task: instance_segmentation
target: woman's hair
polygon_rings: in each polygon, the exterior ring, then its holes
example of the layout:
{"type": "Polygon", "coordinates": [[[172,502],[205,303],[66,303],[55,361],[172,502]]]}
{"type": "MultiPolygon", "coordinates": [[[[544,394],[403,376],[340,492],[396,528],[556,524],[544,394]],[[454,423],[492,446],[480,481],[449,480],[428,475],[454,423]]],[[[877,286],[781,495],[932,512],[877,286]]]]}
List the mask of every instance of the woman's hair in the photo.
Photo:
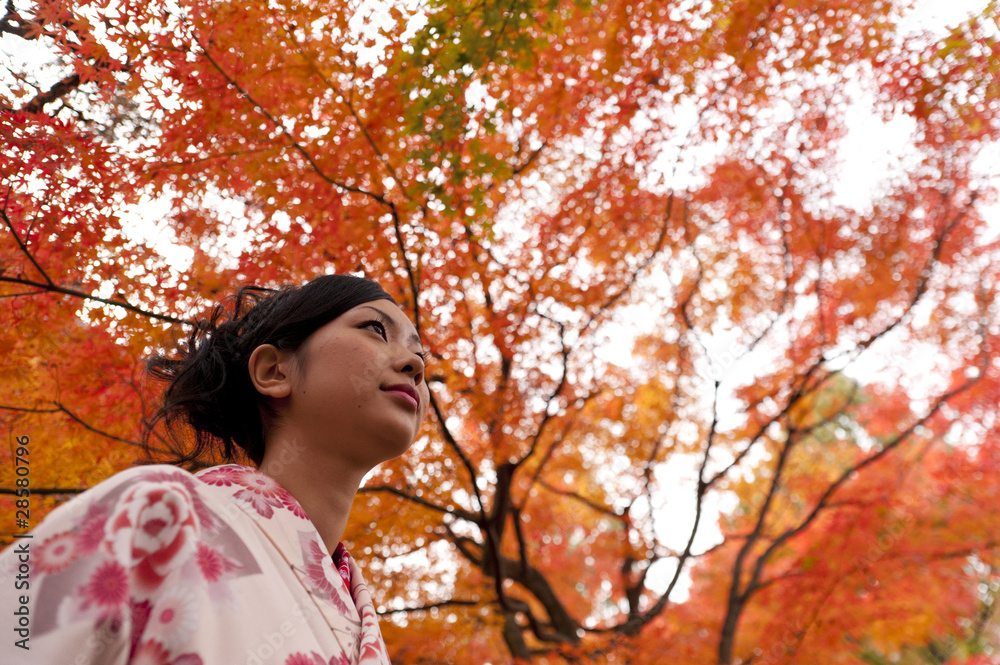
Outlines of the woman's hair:
{"type": "Polygon", "coordinates": [[[323,275],[301,286],[288,286],[275,290],[245,285],[232,297],[214,307],[208,320],[199,320],[178,360],[156,355],[147,360],[147,372],[154,378],[168,382],[162,405],[147,425],[145,439],[147,446],[154,427],[161,420],[166,422],[176,463],[194,461],[211,452],[227,461],[237,460],[237,448],[257,466],[263,460],[265,424],[275,415],[251,381],[248,366],[250,355],[259,345],[270,344],[281,350],[296,350],[315,331],[357,305],[381,299],[396,301],[373,280],[346,275],[323,275]],[[178,428],[183,423],[194,431],[194,445],[181,443],[178,428]]]}

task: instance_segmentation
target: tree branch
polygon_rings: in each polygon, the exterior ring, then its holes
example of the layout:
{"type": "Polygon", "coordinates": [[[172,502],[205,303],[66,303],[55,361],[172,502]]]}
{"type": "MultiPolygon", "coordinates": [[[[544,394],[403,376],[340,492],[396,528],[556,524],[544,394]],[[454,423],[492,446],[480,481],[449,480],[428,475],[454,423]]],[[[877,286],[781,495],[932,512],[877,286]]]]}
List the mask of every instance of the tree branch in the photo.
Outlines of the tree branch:
{"type": "Polygon", "coordinates": [[[484,605],[487,601],[468,599],[452,599],[414,607],[408,607],[393,609],[378,610],[376,613],[381,616],[403,613],[423,612],[446,607],[458,606],[471,607],[484,605]]]}
{"type": "Polygon", "coordinates": [[[19,110],[29,113],[39,113],[43,111],[45,105],[58,100],[67,94],[78,88],[81,82],[81,78],[79,74],[74,74],[64,78],[55,84],[48,90],[43,93],[39,93],[29,102],[19,110]]]}
{"type": "MultiPolygon", "coordinates": [[[[29,487],[30,495],[75,495],[88,491],[89,488],[43,488],[29,487]]],[[[0,487],[0,495],[12,495],[17,496],[19,491],[23,492],[25,488],[12,488],[0,487]]]]}
{"type": "Polygon", "coordinates": [[[199,47],[210,65],[245,99],[253,106],[256,111],[266,118],[279,133],[286,138],[289,147],[299,154],[319,177],[326,182],[346,192],[361,194],[371,198],[382,205],[389,206],[389,202],[384,197],[367,190],[341,182],[326,173],[318,164],[313,157],[297,139],[259,102],[214,59],[205,44],[195,37],[194,41],[199,47]]]}
{"type": "Polygon", "coordinates": [[[384,485],[377,486],[364,486],[359,489],[359,493],[389,493],[405,500],[437,512],[450,515],[479,525],[480,517],[471,512],[460,509],[443,507],[395,487],[384,485]]]}

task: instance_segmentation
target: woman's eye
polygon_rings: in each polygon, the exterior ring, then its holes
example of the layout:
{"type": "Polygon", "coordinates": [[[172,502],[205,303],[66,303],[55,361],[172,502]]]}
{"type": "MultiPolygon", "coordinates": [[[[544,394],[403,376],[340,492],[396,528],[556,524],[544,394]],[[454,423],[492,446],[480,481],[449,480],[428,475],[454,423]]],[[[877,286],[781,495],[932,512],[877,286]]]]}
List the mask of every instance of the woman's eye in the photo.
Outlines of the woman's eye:
{"type": "Polygon", "coordinates": [[[365,328],[373,330],[379,334],[383,339],[387,340],[386,328],[384,324],[376,320],[372,320],[362,324],[362,328],[365,328]]]}

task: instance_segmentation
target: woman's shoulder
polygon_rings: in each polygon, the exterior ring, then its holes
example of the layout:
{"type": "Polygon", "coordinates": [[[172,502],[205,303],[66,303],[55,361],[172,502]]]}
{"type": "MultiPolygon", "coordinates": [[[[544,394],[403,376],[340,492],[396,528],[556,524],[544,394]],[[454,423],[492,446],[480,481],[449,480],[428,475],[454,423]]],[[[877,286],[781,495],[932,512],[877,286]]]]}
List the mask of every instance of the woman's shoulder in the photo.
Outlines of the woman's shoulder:
{"type": "MultiPolygon", "coordinates": [[[[240,537],[233,530],[239,511],[225,511],[231,504],[191,472],[170,465],[149,465],[122,470],[55,509],[20,541],[31,543],[33,577],[40,582],[47,577],[70,577],[67,573],[93,572],[89,569],[105,561],[120,573],[136,576],[135,581],[149,590],[159,587],[172,571],[193,557],[200,567],[216,555],[215,545],[223,542],[233,553],[244,555],[240,537]]],[[[0,552],[0,579],[14,566],[13,545],[0,552]]]]}
{"type": "MultiPolygon", "coordinates": [[[[138,487],[149,490],[157,487],[168,488],[193,494],[202,494],[206,485],[231,484],[226,480],[239,478],[257,472],[250,468],[236,464],[208,467],[194,472],[167,464],[134,466],[118,472],[83,492],[68,503],[80,500],[91,502],[113,500],[125,493],[138,487]]],[[[54,513],[68,504],[62,504],[54,513]]]]}
{"type": "MultiPolygon", "coordinates": [[[[220,509],[228,505],[215,489],[188,471],[171,466],[159,465],[130,468],[112,476],[54,511],[18,543],[0,554],[0,579],[18,574],[24,564],[26,603],[30,605],[32,649],[44,654],[59,653],[59,657],[42,657],[39,662],[70,662],[64,655],[72,650],[88,654],[91,660],[104,662],[112,652],[139,653],[144,645],[186,645],[187,640],[172,632],[177,622],[162,619],[180,612],[190,619],[202,604],[235,597],[239,578],[254,576],[263,571],[248,544],[236,530],[236,518],[220,509]],[[111,631],[94,645],[78,636],[111,631]],[[21,547],[22,557],[14,548],[21,547]]],[[[0,613],[8,615],[9,594],[0,598],[0,613]]]]}
{"type": "Polygon", "coordinates": [[[194,491],[196,482],[194,475],[187,471],[170,465],[147,465],[132,467],[118,472],[54,508],[32,531],[37,532],[50,530],[56,524],[76,523],[86,519],[89,514],[106,509],[120,500],[122,496],[138,487],[164,486],[173,484],[187,488],[187,492],[194,491]]]}
{"type": "MultiPolygon", "coordinates": [[[[118,472],[53,509],[32,531],[35,541],[53,534],[69,530],[82,530],[91,525],[109,526],[106,521],[115,515],[119,526],[126,523],[134,528],[142,522],[141,514],[165,510],[174,516],[190,512],[195,522],[202,526],[210,525],[215,521],[206,506],[214,500],[207,483],[194,473],[172,465],[160,464],[132,467],[118,472]]],[[[206,472],[233,467],[231,474],[242,466],[210,467],[206,472]]]]}
{"type": "Polygon", "coordinates": [[[134,485],[145,484],[180,483],[181,485],[194,487],[197,482],[196,477],[192,472],[178,467],[166,464],[135,466],[119,471],[78,495],[73,501],[80,499],[93,500],[116,496],[134,485]]]}

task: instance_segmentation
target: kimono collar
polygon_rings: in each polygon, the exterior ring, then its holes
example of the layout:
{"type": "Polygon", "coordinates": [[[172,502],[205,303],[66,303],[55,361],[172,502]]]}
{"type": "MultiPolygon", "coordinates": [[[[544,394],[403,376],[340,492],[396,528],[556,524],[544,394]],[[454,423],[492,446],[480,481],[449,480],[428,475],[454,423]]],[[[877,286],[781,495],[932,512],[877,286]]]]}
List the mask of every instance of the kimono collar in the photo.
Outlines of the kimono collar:
{"type": "Polygon", "coordinates": [[[349,586],[313,524],[295,498],[273,479],[260,471],[240,465],[230,464],[199,471],[196,476],[201,482],[225,492],[229,500],[249,516],[286,561],[317,603],[318,607],[338,636],[348,635],[354,649],[347,649],[347,654],[357,647],[357,640],[360,636],[362,619],[356,607],[356,594],[362,590],[367,593],[360,575],[344,548],[339,546],[337,551],[344,554],[337,563],[343,562],[351,574],[353,587],[349,586]]]}

